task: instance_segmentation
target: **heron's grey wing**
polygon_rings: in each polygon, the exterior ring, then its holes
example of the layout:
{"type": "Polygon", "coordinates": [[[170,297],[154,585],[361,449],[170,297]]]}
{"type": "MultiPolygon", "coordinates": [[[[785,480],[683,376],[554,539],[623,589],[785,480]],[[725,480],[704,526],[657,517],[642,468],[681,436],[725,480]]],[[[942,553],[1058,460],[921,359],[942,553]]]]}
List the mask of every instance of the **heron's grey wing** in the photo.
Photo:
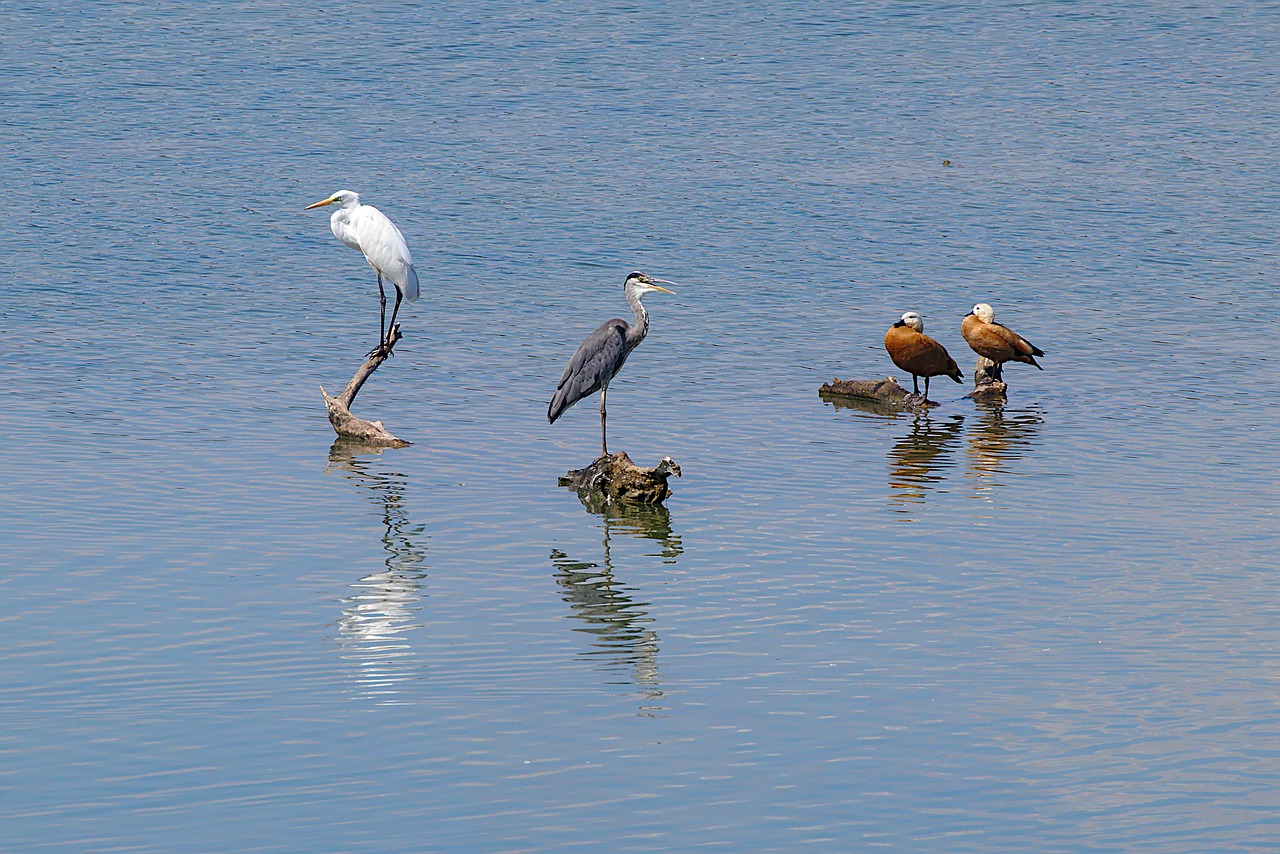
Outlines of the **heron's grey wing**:
{"type": "Polygon", "coordinates": [[[597,391],[612,378],[626,357],[625,336],[627,325],[623,320],[616,318],[604,323],[587,337],[577,349],[566,367],[548,408],[548,420],[552,423],[568,408],[581,399],[597,391]]]}

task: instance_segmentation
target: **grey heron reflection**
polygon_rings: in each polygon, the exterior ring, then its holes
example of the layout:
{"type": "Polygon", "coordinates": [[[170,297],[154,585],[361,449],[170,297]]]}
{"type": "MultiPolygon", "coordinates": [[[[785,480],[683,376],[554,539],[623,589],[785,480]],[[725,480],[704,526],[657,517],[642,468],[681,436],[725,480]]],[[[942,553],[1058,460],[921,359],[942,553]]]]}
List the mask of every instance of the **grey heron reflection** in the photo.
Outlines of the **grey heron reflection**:
{"type": "Polygon", "coordinates": [[[397,684],[415,676],[422,668],[404,633],[417,625],[416,618],[425,589],[425,549],[419,544],[424,537],[424,526],[412,524],[407,512],[405,496],[406,478],[375,459],[383,449],[341,439],[331,447],[325,473],[336,473],[361,487],[376,509],[384,530],[381,539],[383,567],[352,582],[353,593],[344,599],[342,614],[338,622],[338,639],[343,659],[353,665],[359,694],[382,703],[394,703],[397,684]]]}
{"type": "Polygon", "coordinates": [[[655,541],[661,550],[652,556],[660,558],[662,563],[674,564],[683,550],[680,537],[672,531],[669,512],[663,506],[632,506],[613,504],[594,510],[604,520],[601,562],[575,560],[561,550],[551,549],[550,559],[557,571],[556,580],[573,617],[581,623],[573,629],[591,637],[591,648],[579,654],[582,658],[593,662],[605,672],[620,674],[639,691],[642,715],[654,715],[663,711],[659,661],[660,644],[647,603],[636,598],[636,591],[622,583],[616,576],[611,541],[614,532],[655,541]]]}

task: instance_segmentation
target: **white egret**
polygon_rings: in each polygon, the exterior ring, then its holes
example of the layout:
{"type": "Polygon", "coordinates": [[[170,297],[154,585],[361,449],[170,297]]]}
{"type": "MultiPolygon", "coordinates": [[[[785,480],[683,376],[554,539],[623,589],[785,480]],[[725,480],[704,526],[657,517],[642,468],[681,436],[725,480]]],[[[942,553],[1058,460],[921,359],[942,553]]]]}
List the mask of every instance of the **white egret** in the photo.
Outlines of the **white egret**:
{"type": "Polygon", "coordinates": [[[647,336],[648,315],[640,299],[649,292],[674,293],[655,283],[675,284],[669,281],[652,278],[640,272],[631,272],[624,283],[624,295],[633,312],[635,323],[631,324],[620,318],[609,319],[588,336],[579,346],[564,371],[548,408],[547,418],[553,424],[562,413],[579,400],[599,390],[601,394],[599,414],[601,423],[602,455],[607,456],[605,397],[609,383],[621,368],[630,353],[647,336]]]}
{"type": "Polygon", "coordinates": [[[307,206],[305,211],[334,204],[341,206],[332,215],[330,221],[332,232],[344,245],[361,251],[369,265],[377,272],[381,309],[380,343],[369,355],[381,352],[387,345],[388,330],[385,312],[386,298],[382,280],[384,276],[396,286],[397,296],[391,320],[392,330],[402,300],[415,301],[419,298],[419,284],[411,253],[402,234],[392,221],[376,207],[361,204],[359,194],[349,190],[340,190],[328,198],[307,206]]]}

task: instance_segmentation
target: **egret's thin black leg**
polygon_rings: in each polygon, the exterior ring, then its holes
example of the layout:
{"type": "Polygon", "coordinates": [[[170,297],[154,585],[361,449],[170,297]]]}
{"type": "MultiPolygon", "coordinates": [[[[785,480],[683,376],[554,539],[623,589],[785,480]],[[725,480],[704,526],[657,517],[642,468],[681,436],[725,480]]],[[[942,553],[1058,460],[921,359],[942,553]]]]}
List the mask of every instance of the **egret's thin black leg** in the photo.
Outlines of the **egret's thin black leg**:
{"type": "Polygon", "coordinates": [[[388,327],[388,333],[395,328],[396,317],[403,298],[403,296],[398,287],[396,293],[396,299],[390,324],[388,327]]]}
{"type": "Polygon", "coordinates": [[[366,356],[374,356],[383,352],[387,345],[386,322],[385,308],[386,302],[385,292],[382,280],[382,276],[380,272],[377,273],[380,298],[380,335],[379,344],[374,348],[367,352],[366,356]]]}
{"type": "Polygon", "coordinates": [[[380,295],[380,306],[381,310],[380,321],[380,330],[379,349],[385,344],[386,338],[386,319],[385,312],[386,298],[381,274],[379,270],[377,277],[380,295]]]}

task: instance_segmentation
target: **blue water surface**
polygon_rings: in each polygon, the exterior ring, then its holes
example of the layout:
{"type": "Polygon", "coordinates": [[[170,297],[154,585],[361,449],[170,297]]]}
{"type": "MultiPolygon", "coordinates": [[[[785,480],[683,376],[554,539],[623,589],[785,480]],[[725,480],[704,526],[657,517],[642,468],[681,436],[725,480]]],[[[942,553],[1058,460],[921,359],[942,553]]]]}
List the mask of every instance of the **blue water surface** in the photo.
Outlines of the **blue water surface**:
{"type": "Polygon", "coordinates": [[[9,448],[1,474],[0,848],[16,851],[1115,850],[1245,850],[1274,843],[1280,806],[1280,494],[1275,417],[1280,126],[1280,14],[1260,3],[679,3],[299,4],[0,3],[0,138],[7,216],[0,266],[0,396],[9,448]],[[670,454],[684,469],[664,509],[586,508],[556,477],[593,459],[599,436],[594,397],[547,426],[545,404],[577,341],[625,308],[620,285],[633,268],[680,283],[647,299],[653,326],[609,394],[611,446],[647,466],[670,454]],[[937,409],[915,415],[819,398],[824,381],[898,376],[882,348],[883,331],[907,309],[972,372],[959,320],[978,301],[1045,350],[1044,371],[1011,365],[1006,404],[977,404],[943,377],[930,385],[937,409]],[[301,208],[348,187],[396,220],[413,250],[425,296],[401,311],[405,337],[353,406],[414,444],[382,453],[335,442],[318,392],[340,389],[376,340],[376,279],[361,257],[332,239],[325,214],[301,208]]]}

